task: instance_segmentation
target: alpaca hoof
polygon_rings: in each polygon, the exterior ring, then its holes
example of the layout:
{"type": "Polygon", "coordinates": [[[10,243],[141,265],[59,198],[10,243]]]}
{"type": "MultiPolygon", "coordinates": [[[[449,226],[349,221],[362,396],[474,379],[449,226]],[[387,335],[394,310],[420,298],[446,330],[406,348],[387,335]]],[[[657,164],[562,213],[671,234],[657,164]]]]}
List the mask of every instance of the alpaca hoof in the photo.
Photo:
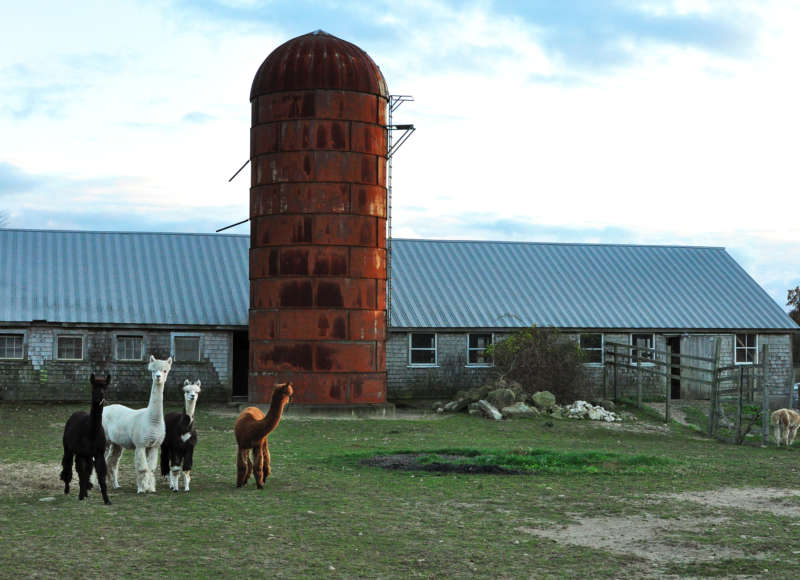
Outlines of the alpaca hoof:
{"type": "Polygon", "coordinates": [[[93,485],[90,481],[87,485],[87,490],[91,490],[93,489],[93,485]]]}

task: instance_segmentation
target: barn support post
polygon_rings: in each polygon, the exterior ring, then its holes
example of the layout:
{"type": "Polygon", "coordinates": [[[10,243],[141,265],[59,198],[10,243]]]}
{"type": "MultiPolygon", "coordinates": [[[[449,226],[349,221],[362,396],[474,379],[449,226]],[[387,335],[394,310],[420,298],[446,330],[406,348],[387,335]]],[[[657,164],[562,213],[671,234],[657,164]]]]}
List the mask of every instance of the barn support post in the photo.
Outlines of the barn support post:
{"type": "Polygon", "coordinates": [[[721,340],[718,336],[714,342],[714,349],[711,388],[711,395],[708,430],[709,435],[713,436],[716,430],[718,418],[719,400],[719,372],[720,344],[721,340]]]}
{"type": "Polygon", "coordinates": [[[618,374],[617,369],[618,365],[617,346],[615,343],[613,350],[614,363],[613,364],[613,380],[614,396],[614,400],[617,401],[618,399],[618,389],[617,376],[618,374]]]}
{"type": "Polygon", "coordinates": [[[665,365],[665,421],[668,425],[671,420],[671,393],[672,353],[671,346],[667,345],[665,365]]]}
{"type": "Polygon", "coordinates": [[[636,354],[637,380],[637,407],[640,408],[642,407],[642,378],[641,365],[642,361],[641,354],[637,349],[636,354]]]}
{"type": "Polygon", "coordinates": [[[765,446],[768,444],[769,436],[769,413],[770,411],[767,375],[768,360],[769,354],[769,345],[765,343],[762,347],[761,358],[759,362],[760,372],[759,382],[758,386],[761,390],[762,399],[761,403],[762,407],[761,413],[762,417],[762,445],[765,446]]]}

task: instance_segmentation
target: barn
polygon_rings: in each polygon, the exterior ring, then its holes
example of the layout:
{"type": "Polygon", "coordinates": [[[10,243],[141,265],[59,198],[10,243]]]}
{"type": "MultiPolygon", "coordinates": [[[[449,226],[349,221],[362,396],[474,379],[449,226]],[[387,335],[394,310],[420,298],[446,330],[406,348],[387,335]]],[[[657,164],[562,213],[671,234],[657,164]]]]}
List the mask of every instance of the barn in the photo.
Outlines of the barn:
{"type": "MultiPolygon", "coordinates": [[[[543,243],[393,239],[390,246],[387,310],[390,322],[386,342],[387,400],[394,403],[440,398],[485,381],[493,369],[483,350],[515,330],[533,325],[556,328],[576,340],[589,355],[587,366],[594,388],[601,388],[606,343],[634,345],[642,349],[671,347],[673,352],[703,353],[711,338],[719,338],[721,362],[746,366],[757,362],[761,346],[769,344],[770,358],[765,380],[774,399],[787,395],[792,378],[791,336],[800,329],[723,248],[705,247],[543,243]]],[[[165,397],[178,401],[183,380],[202,379],[205,400],[227,401],[248,399],[249,235],[24,230],[0,229],[0,400],[51,401],[85,400],[88,374],[110,372],[115,378],[114,399],[143,401],[148,385],[143,367],[149,354],[176,357],[165,397]]],[[[673,398],[704,396],[679,383],[672,388],[673,398]]]]}

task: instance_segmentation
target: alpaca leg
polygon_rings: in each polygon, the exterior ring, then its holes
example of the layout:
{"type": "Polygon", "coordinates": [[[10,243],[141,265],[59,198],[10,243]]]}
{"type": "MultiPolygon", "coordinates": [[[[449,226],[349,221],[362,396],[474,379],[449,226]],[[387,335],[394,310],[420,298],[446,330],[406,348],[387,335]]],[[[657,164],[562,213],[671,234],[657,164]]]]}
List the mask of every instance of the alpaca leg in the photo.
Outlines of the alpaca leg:
{"type": "MultiPolygon", "coordinates": [[[[193,451],[194,447],[189,446],[184,453],[182,464],[182,471],[184,478],[184,491],[189,492],[189,486],[191,477],[190,473],[193,465],[193,451]]],[[[176,480],[176,488],[178,483],[176,480]]]]}
{"type": "Polygon", "coordinates": [[[155,473],[158,463],[158,455],[159,449],[158,445],[153,447],[147,448],[146,452],[148,467],[148,484],[147,491],[156,492],[155,473]]]}
{"type": "Polygon", "coordinates": [[[182,473],[183,473],[184,481],[184,489],[185,493],[190,491],[190,487],[191,473],[190,471],[183,470],[182,473]]]}
{"type": "Polygon", "coordinates": [[[106,451],[105,460],[107,467],[107,475],[108,481],[112,488],[117,489],[120,487],[118,480],[118,468],[122,453],[123,453],[123,448],[119,445],[111,443],[107,446],[106,451]]]}
{"type": "Polygon", "coordinates": [[[64,493],[68,494],[70,490],[70,483],[72,479],[72,472],[73,454],[65,445],[62,461],[62,470],[59,478],[65,483],[64,489],[64,493]]]}
{"type": "Polygon", "coordinates": [[[170,455],[167,448],[165,444],[162,444],[161,449],[160,471],[165,481],[169,482],[170,462],[170,455]]]}
{"type": "Polygon", "coordinates": [[[792,445],[797,433],[799,425],[793,425],[789,430],[787,447],[788,446],[792,445]]]}
{"type": "Polygon", "coordinates": [[[149,483],[147,479],[148,469],[148,465],[146,453],[146,449],[142,447],[137,447],[134,452],[134,466],[136,471],[137,487],[137,493],[143,493],[147,491],[146,485],[149,483]]]}
{"type": "Polygon", "coordinates": [[[102,453],[98,453],[95,458],[94,467],[99,487],[105,504],[111,504],[107,494],[107,487],[106,483],[107,471],[105,460],[102,453]]]}
{"type": "Polygon", "coordinates": [[[264,469],[263,465],[264,461],[263,448],[261,445],[253,449],[254,459],[253,466],[253,470],[258,489],[262,489],[264,482],[264,469]]]}
{"type": "Polygon", "coordinates": [[[169,477],[169,485],[171,490],[176,492],[179,491],[179,478],[181,470],[180,465],[171,465],[171,471],[169,477]]]}
{"type": "Polygon", "coordinates": [[[263,475],[264,481],[271,473],[271,461],[269,449],[267,440],[265,439],[262,445],[263,465],[263,475]]]}
{"type": "Polygon", "coordinates": [[[84,456],[78,455],[75,462],[79,480],[79,500],[82,500],[87,497],[87,487],[92,465],[91,459],[84,456]]]}
{"type": "Polygon", "coordinates": [[[250,457],[250,450],[246,448],[239,448],[237,454],[237,487],[241,487],[246,484],[252,472],[252,463],[250,457]]]}

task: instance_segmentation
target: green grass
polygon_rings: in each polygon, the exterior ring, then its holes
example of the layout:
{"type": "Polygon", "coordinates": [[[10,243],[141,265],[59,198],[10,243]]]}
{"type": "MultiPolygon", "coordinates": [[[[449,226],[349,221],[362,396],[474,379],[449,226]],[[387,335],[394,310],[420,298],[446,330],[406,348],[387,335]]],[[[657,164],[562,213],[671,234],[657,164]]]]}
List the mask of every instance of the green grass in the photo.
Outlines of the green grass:
{"type": "Polygon", "coordinates": [[[270,437],[273,473],[262,490],[235,487],[234,413],[225,407],[204,406],[201,399],[197,419],[199,434],[191,493],[171,493],[160,480],[157,494],[136,495],[131,452],[122,455],[121,489],[111,491],[112,506],[105,506],[96,490],[79,503],[76,484],[66,497],[59,479],[63,423],[78,406],[0,405],[0,576],[72,577],[83,576],[259,577],[406,578],[633,577],[668,574],[702,576],[760,575],[766,567],[773,578],[800,574],[794,537],[800,528],[800,501],[791,497],[764,503],[788,514],[674,500],[672,494],[688,491],[757,487],[800,490],[800,456],[797,449],[726,445],[681,427],[665,431],[662,424],[642,413],[630,431],[586,421],[538,419],[495,422],[462,415],[388,419],[286,418],[270,437]],[[570,544],[534,534],[600,518],[640,518],[645,514],[664,522],[723,522],[661,534],[677,553],[686,546],[732,546],[736,552],[729,558],[653,561],[631,551],[570,544]],[[432,462],[458,454],[456,461],[484,461],[528,471],[533,475],[508,476],[388,470],[359,464],[360,459],[403,452],[420,453],[432,462]]]}

